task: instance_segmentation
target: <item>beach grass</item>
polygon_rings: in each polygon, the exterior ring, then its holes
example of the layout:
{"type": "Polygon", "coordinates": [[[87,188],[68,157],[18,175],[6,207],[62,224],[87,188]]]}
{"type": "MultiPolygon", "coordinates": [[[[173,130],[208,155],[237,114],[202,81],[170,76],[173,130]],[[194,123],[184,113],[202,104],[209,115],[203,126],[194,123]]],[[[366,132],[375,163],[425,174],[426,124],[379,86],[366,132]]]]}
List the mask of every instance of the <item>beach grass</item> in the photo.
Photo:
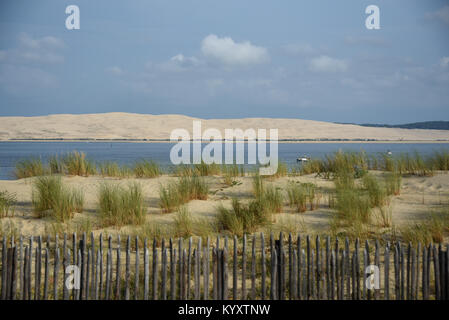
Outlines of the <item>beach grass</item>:
{"type": "Polygon", "coordinates": [[[17,201],[17,197],[15,193],[11,193],[7,191],[0,191],[0,218],[9,217],[15,216],[14,215],[14,207],[17,201]]]}
{"type": "Polygon", "coordinates": [[[98,166],[98,172],[101,176],[106,177],[110,177],[127,178],[131,177],[133,173],[131,168],[127,166],[120,166],[118,163],[109,161],[104,161],[106,162],[99,163],[98,166]]]}
{"type": "Polygon", "coordinates": [[[19,179],[38,176],[43,176],[49,173],[49,169],[45,166],[40,158],[30,158],[32,159],[27,159],[17,162],[15,168],[14,172],[14,176],[18,179],[19,179]]]}
{"type": "Polygon", "coordinates": [[[209,191],[209,187],[204,178],[197,176],[182,176],[178,181],[172,182],[165,186],[160,186],[159,191],[159,205],[164,213],[169,213],[180,207],[182,205],[192,200],[207,200],[209,191]]]}
{"type": "Polygon", "coordinates": [[[141,185],[138,183],[129,183],[126,187],[116,184],[103,182],[99,187],[98,200],[98,210],[100,214],[102,223],[105,226],[141,225],[145,219],[146,210],[141,185]]]}
{"type": "Polygon", "coordinates": [[[92,160],[87,159],[85,153],[76,151],[72,151],[74,152],[68,153],[62,157],[62,162],[64,166],[65,171],[68,175],[87,176],[96,174],[96,168],[92,160]]]}
{"type": "Polygon", "coordinates": [[[63,185],[62,181],[60,176],[41,176],[43,177],[38,177],[33,181],[32,198],[32,202],[35,213],[40,217],[50,214],[56,221],[63,222],[67,221],[73,218],[75,212],[82,212],[84,204],[84,196],[82,191],[77,189],[71,189],[63,185]]]}
{"type": "Polygon", "coordinates": [[[160,176],[162,173],[162,171],[158,164],[153,161],[144,160],[140,160],[135,163],[133,169],[134,175],[138,178],[154,178],[160,176]]]}
{"type": "Polygon", "coordinates": [[[243,234],[256,232],[258,228],[267,224],[270,220],[270,214],[266,207],[259,200],[252,200],[248,203],[243,203],[237,199],[233,198],[232,201],[232,207],[229,209],[220,204],[217,209],[218,212],[216,218],[218,230],[230,232],[232,234],[242,236],[243,234]]]}

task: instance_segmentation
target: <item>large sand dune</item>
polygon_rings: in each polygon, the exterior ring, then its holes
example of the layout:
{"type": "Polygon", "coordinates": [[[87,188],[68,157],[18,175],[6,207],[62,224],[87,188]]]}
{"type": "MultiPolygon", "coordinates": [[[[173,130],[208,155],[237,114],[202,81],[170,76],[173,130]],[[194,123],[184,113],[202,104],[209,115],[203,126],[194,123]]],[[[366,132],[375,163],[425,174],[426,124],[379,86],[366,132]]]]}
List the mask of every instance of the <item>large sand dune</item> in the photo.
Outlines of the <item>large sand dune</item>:
{"type": "Polygon", "coordinates": [[[9,140],[18,139],[22,140],[35,139],[66,139],[70,140],[83,139],[169,139],[171,131],[176,128],[185,128],[192,134],[192,120],[202,120],[202,131],[208,128],[218,128],[224,136],[224,129],[246,128],[263,129],[277,128],[279,132],[279,139],[327,139],[334,140],[347,139],[351,140],[368,139],[387,141],[426,141],[449,140],[449,131],[437,130],[383,128],[364,127],[355,125],[337,124],[326,122],[296,119],[249,118],[239,119],[210,119],[206,120],[180,115],[159,115],[120,113],[106,113],[102,114],[87,114],[77,115],[65,114],[31,117],[0,117],[0,140],[9,140]]]}

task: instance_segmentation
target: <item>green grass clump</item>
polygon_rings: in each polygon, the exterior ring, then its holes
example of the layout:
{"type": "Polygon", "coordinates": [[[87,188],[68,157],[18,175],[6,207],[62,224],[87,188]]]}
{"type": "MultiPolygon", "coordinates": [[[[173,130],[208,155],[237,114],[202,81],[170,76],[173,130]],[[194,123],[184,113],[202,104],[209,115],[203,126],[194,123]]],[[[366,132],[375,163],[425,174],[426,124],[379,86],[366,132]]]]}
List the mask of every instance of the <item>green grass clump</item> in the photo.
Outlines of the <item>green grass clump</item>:
{"type": "Polygon", "coordinates": [[[194,222],[189,211],[187,207],[183,206],[182,206],[180,207],[179,207],[174,219],[175,231],[178,237],[182,237],[183,238],[192,236],[194,233],[194,222]]]}
{"type": "Polygon", "coordinates": [[[98,197],[99,206],[98,210],[101,216],[101,219],[104,226],[121,226],[130,224],[135,225],[141,225],[144,221],[146,212],[141,185],[137,183],[131,183],[125,188],[116,184],[104,183],[100,185],[98,197]]]}
{"type": "Polygon", "coordinates": [[[223,176],[224,183],[229,186],[233,185],[235,180],[241,173],[239,166],[235,164],[231,165],[223,165],[221,171],[221,173],[223,176]]]}
{"type": "Polygon", "coordinates": [[[2,218],[15,215],[14,214],[14,205],[16,204],[17,200],[16,194],[10,193],[7,191],[0,191],[0,218],[2,218]]]}
{"type": "Polygon", "coordinates": [[[290,207],[295,207],[298,213],[299,212],[305,212],[307,209],[307,195],[302,185],[294,182],[293,181],[289,181],[287,185],[287,193],[290,207]]]}
{"type": "Polygon", "coordinates": [[[222,204],[217,208],[218,213],[216,218],[217,220],[217,226],[220,231],[226,231],[240,236],[246,233],[253,233],[260,227],[268,223],[270,218],[269,212],[265,206],[259,201],[253,200],[246,204],[241,203],[238,199],[232,199],[232,208],[230,209],[225,208],[222,204]]]}
{"type": "Polygon", "coordinates": [[[290,180],[287,185],[287,194],[288,198],[289,206],[295,208],[297,212],[305,212],[307,209],[307,204],[309,204],[309,209],[313,211],[317,208],[318,204],[317,199],[317,186],[312,183],[296,183],[290,180]]]}
{"type": "Polygon", "coordinates": [[[65,172],[70,175],[87,176],[96,174],[96,169],[94,163],[86,158],[86,155],[82,152],[76,151],[69,153],[62,158],[62,163],[64,166],[65,172]]]}
{"type": "Polygon", "coordinates": [[[199,164],[195,164],[194,167],[194,174],[201,176],[206,176],[217,175],[221,174],[221,170],[220,165],[215,163],[207,164],[203,161],[199,164]]]}
{"type": "Polygon", "coordinates": [[[278,167],[276,173],[272,176],[276,178],[283,177],[284,177],[288,175],[288,168],[287,164],[281,161],[278,162],[278,167]]]}
{"type": "Polygon", "coordinates": [[[204,179],[200,177],[196,176],[189,177],[185,176],[181,177],[179,181],[170,183],[166,186],[160,186],[159,195],[159,205],[163,212],[167,213],[171,212],[175,209],[184,204],[190,201],[195,199],[200,200],[207,200],[209,191],[208,185],[204,179]]]}
{"type": "Polygon", "coordinates": [[[386,174],[385,179],[385,187],[387,195],[394,195],[396,196],[400,194],[401,183],[402,179],[401,175],[398,172],[394,171],[395,172],[388,173],[386,174]]]}
{"type": "Polygon", "coordinates": [[[144,160],[135,163],[133,170],[136,177],[139,178],[154,178],[159,176],[162,174],[162,170],[160,168],[158,164],[152,161],[144,160]]]}
{"type": "Polygon", "coordinates": [[[252,185],[253,189],[252,190],[253,194],[256,198],[257,199],[261,198],[264,192],[264,187],[263,178],[259,175],[258,170],[253,177],[252,180],[252,185]]]}
{"type": "Polygon", "coordinates": [[[15,168],[14,172],[14,176],[18,179],[37,176],[42,176],[48,174],[49,172],[48,168],[45,167],[41,159],[39,158],[34,158],[32,159],[24,160],[17,162],[15,168]]]}
{"type": "Polygon", "coordinates": [[[100,174],[104,177],[110,177],[127,178],[131,176],[132,174],[132,170],[126,166],[120,166],[115,162],[105,161],[107,162],[100,163],[98,166],[98,170],[100,174]]]}
{"type": "Polygon", "coordinates": [[[433,169],[433,170],[437,170],[448,171],[449,169],[449,151],[447,150],[443,150],[439,151],[435,151],[431,157],[430,156],[429,162],[433,169]]]}
{"type": "Polygon", "coordinates": [[[363,187],[367,192],[371,208],[384,206],[388,200],[387,193],[385,189],[379,182],[377,178],[371,174],[365,174],[362,179],[362,183],[363,187]]]}
{"type": "Polygon", "coordinates": [[[178,197],[178,195],[177,184],[173,183],[171,183],[166,186],[160,186],[159,191],[159,206],[162,210],[162,212],[167,213],[173,212],[179,205],[180,201],[178,197]]]}
{"type": "Polygon", "coordinates": [[[449,212],[445,211],[447,212],[433,213],[430,218],[430,219],[419,223],[415,223],[405,226],[400,229],[400,234],[404,242],[409,242],[416,243],[420,242],[424,244],[435,243],[443,243],[445,237],[449,232],[449,212]]]}
{"type": "Polygon", "coordinates": [[[272,186],[269,186],[265,188],[263,196],[259,201],[264,205],[265,205],[268,211],[271,212],[279,213],[282,211],[283,203],[284,198],[280,188],[276,188],[272,186]]]}
{"type": "Polygon", "coordinates": [[[315,173],[320,174],[324,172],[324,165],[321,159],[310,159],[309,161],[302,163],[299,167],[299,171],[301,175],[306,175],[315,173]]]}
{"type": "Polygon", "coordinates": [[[42,217],[48,213],[59,222],[64,222],[72,218],[73,218],[74,212],[83,212],[84,196],[80,190],[74,189],[70,189],[64,186],[60,177],[52,176],[43,176],[37,178],[33,181],[32,200],[34,211],[39,217],[42,217]]]}
{"type": "Polygon", "coordinates": [[[341,220],[346,224],[350,225],[355,222],[368,223],[370,222],[371,203],[369,197],[359,189],[339,189],[336,193],[336,217],[341,220]]]}
{"type": "Polygon", "coordinates": [[[63,165],[59,159],[59,157],[55,155],[50,157],[49,162],[50,173],[53,174],[62,174],[64,173],[64,169],[63,165]]]}

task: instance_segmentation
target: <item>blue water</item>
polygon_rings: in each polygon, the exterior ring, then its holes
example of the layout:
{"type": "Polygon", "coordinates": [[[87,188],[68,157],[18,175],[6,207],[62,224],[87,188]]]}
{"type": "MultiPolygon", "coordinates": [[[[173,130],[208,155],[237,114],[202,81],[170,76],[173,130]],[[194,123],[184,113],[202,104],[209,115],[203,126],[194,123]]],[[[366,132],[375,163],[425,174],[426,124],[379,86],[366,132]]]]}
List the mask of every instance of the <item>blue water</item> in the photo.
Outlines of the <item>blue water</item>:
{"type": "MultiPolygon", "coordinates": [[[[145,143],[111,142],[0,142],[0,179],[14,179],[13,173],[15,162],[32,157],[39,157],[45,161],[52,155],[68,153],[75,150],[85,152],[88,158],[97,161],[115,161],[121,164],[131,164],[138,159],[152,159],[163,167],[171,166],[170,157],[170,150],[174,144],[170,143],[145,143]]],[[[328,154],[339,150],[350,151],[357,151],[364,150],[367,154],[378,153],[383,153],[390,149],[394,153],[407,152],[411,153],[417,151],[424,156],[438,150],[449,149],[449,144],[441,143],[419,143],[415,144],[403,143],[280,143],[278,147],[280,160],[292,165],[296,163],[296,158],[301,155],[307,155],[313,158],[321,158],[328,154]]]]}

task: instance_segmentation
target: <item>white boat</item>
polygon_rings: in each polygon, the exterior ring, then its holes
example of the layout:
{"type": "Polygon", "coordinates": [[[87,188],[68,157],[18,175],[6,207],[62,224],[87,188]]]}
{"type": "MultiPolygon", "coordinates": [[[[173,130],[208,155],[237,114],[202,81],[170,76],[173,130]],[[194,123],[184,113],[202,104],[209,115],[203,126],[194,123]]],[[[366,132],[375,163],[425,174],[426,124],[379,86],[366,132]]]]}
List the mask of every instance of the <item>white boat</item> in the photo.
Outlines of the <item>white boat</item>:
{"type": "Polygon", "coordinates": [[[310,158],[306,156],[301,156],[297,158],[297,162],[305,162],[309,161],[310,158]]]}

